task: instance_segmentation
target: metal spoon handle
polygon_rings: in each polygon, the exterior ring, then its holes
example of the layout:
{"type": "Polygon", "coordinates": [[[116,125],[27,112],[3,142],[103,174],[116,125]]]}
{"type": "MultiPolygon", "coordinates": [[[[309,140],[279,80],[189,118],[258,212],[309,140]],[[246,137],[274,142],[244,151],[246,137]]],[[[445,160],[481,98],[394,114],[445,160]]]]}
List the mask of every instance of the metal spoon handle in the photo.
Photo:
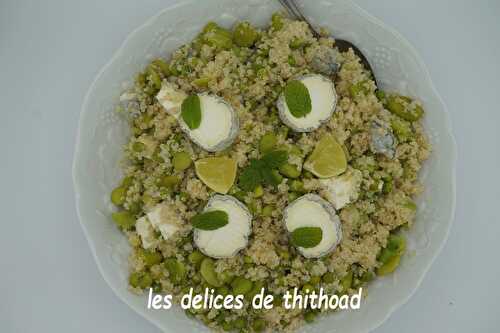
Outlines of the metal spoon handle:
{"type": "Polygon", "coordinates": [[[291,16],[299,20],[306,22],[311,30],[314,36],[317,37],[321,35],[319,33],[312,25],[305,17],[299,9],[295,1],[293,0],[278,0],[291,16]]]}

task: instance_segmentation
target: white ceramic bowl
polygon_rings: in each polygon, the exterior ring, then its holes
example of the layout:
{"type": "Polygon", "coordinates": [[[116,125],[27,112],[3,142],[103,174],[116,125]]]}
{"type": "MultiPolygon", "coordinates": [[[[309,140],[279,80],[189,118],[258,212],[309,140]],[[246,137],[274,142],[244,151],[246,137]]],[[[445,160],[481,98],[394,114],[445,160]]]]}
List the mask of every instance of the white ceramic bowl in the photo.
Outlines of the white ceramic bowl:
{"type": "MultiPolygon", "coordinates": [[[[207,21],[213,20],[228,27],[237,20],[248,20],[258,25],[266,25],[272,13],[281,9],[276,0],[205,0],[201,1],[182,1],[164,10],[132,33],[107,65],[102,69],[88,91],[82,108],[73,167],[73,176],[78,214],[82,226],[103,277],[118,296],[136,311],[166,332],[186,332],[207,330],[200,324],[187,318],[178,307],[167,310],[146,310],[146,297],[135,296],[127,291],[127,257],[129,249],[126,239],[111,222],[110,213],[113,208],[109,200],[109,194],[121,177],[118,163],[122,154],[122,146],[128,134],[127,125],[112,112],[125,85],[152,58],[166,55],[195,36],[207,21]]],[[[426,189],[420,198],[416,224],[409,233],[409,251],[394,274],[378,279],[369,286],[369,294],[360,310],[339,313],[322,318],[312,325],[304,326],[303,331],[356,332],[367,332],[378,326],[414,293],[445,242],[454,215],[456,146],[451,130],[449,117],[444,104],[434,88],[424,64],[411,45],[395,31],[347,0],[302,1],[304,14],[316,25],[328,27],[333,35],[350,41],[359,47],[372,64],[378,81],[382,88],[417,97],[422,101],[427,112],[424,121],[434,152],[421,173],[421,179],[426,189]]]]}

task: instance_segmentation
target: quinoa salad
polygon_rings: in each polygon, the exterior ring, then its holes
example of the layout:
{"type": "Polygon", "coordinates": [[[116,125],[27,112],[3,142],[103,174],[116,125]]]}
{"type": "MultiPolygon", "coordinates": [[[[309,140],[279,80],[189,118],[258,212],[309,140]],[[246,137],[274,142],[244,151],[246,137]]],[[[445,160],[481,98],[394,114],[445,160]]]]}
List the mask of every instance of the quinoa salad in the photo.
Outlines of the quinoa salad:
{"type": "Polygon", "coordinates": [[[323,288],[329,294],[353,294],[363,287],[364,296],[369,297],[369,281],[394,272],[406,248],[405,236],[400,231],[413,225],[417,208],[414,199],[423,191],[417,176],[431,149],[422,126],[423,107],[416,99],[380,89],[353,51],[339,52],[334,39],[325,31],[316,39],[305,22],[294,21],[276,12],[267,27],[255,27],[247,22],[237,22],[229,29],[210,21],[194,40],[161,58],[154,59],[136,76],[132,87],[122,93],[117,111],[130,123],[130,136],[124,148],[123,178],[111,194],[111,202],[117,207],[110,216],[131,244],[129,290],[134,293],[172,294],[175,304],[192,288],[197,295],[210,288],[218,295],[245,295],[242,309],[188,309],[185,314],[199,320],[215,331],[255,332],[268,331],[292,331],[332,311],[328,309],[284,309],[280,296],[296,287],[304,294],[323,288]],[[250,299],[262,289],[275,296],[272,310],[253,309],[250,299]]]}

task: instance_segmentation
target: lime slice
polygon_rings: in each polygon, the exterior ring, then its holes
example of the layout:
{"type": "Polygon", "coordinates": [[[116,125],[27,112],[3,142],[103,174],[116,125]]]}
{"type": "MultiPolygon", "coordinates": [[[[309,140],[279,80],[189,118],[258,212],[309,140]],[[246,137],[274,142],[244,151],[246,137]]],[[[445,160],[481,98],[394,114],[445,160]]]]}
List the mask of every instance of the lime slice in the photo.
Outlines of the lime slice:
{"type": "Polygon", "coordinates": [[[341,145],[330,135],[325,135],[320,140],[311,154],[307,159],[304,165],[304,168],[320,178],[330,178],[342,174],[347,169],[347,162],[346,155],[341,145]]]}
{"type": "Polygon", "coordinates": [[[207,157],[209,158],[200,159],[195,162],[195,168],[198,178],[207,186],[214,191],[222,194],[226,194],[234,183],[236,177],[237,165],[236,160],[226,157],[207,157]]]}

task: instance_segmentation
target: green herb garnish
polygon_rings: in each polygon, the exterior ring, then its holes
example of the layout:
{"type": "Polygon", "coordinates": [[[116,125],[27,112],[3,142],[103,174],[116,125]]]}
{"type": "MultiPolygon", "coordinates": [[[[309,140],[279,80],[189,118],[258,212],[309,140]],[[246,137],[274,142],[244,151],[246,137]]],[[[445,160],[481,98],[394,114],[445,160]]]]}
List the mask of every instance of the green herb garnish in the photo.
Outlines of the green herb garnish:
{"type": "Polygon", "coordinates": [[[311,99],[307,87],[301,82],[297,80],[292,80],[287,83],[284,89],[284,93],[285,99],[287,106],[291,113],[294,117],[299,118],[305,117],[309,113],[310,113],[312,108],[311,99]]]}
{"type": "Polygon", "coordinates": [[[198,229],[205,230],[215,230],[220,228],[228,224],[228,214],[221,210],[215,210],[201,213],[193,217],[191,221],[193,227],[198,229]]]}
{"type": "Polygon", "coordinates": [[[294,246],[306,248],[311,248],[317,246],[321,242],[322,238],[322,229],[318,227],[302,227],[294,230],[291,234],[291,241],[294,246]]]}
{"type": "Polygon", "coordinates": [[[181,109],[181,114],[182,118],[187,125],[191,130],[198,128],[200,126],[201,120],[202,115],[201,114],[200,100],[198,95],[190,95],[182,102],[181,109]]]}
{"type": "Polygon", "coordinates": [[[239,178],[239,184],[242,189],[246,191],[253,191],[257,186],[262,184],[277,185],[281,182],[281,178],[276,170],[288,161],[288,152],[281,150],[275,150],[266,154],[260,159],[251,159],[249,165],[244,168],[239,178]]]}

